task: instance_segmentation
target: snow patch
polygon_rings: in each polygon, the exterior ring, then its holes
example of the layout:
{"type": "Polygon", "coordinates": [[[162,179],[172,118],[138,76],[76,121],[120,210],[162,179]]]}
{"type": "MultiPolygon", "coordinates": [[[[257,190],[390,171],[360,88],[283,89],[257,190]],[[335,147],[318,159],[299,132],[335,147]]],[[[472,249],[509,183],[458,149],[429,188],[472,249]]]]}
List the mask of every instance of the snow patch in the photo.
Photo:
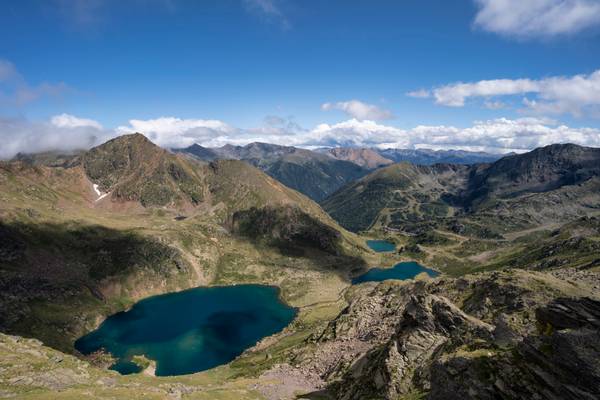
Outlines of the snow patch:
{"type": "Polygon", "coordinates": [[[95,192],[96,192],[98,196],[101,196],[102,194],[100,190],[99,191],[98,186],[97,184],[93,184],[93,188],[95,192]]]}
{"type": "Polygon", "coordinates": [[[97,184],[93,184],[93,188],[96,193],[99,197],[94,201],[97,202],[106,197],[106,196],[110,194],[111,193],[103,193],[98,189],[98,185],[97,184]]]}

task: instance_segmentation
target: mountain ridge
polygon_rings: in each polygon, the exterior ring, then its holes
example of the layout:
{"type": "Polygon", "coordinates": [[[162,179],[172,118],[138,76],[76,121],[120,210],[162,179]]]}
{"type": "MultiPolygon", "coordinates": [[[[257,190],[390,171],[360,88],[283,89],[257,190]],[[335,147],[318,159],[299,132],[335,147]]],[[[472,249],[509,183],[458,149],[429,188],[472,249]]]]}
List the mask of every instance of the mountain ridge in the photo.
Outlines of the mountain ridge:
{"type": "Polygon", "coordinates": [[[405,163],[394,164],[374,172],[347,186],[340,189],[322,203],[325,209],[343,225],[353,230],[363,230],[369,228],[378,218],[383,226],[405,229],[411,224],[440,223],[456,216],[482,216],[486,218],[495,213],[518,225],[542,223],[545,218],[543,214],[560,213],[559,208],[564,207],[565,214],[563,220],[594,211],[598,205],[598,198],[594,189],[596,180],[600,179],[600,149],[564,144],[548,146],[519,155],[508,156],[490,164],[461,165],[457,164],[434,164],[430,166],[417,166],[405,163]],[[538,196],[536,201],[554,205],[528,211],[527,196],[538,196]],[[580,195],[580,200],[569,200],[565,188],[570,188],[573,193],[585,190],[592,196],[588,200],[580,195]],[[358,208],[357,204],[370,204],[374,207],[358,208]],[[521,216],[525,217],[523,221],[516,221],[521,216]]]}

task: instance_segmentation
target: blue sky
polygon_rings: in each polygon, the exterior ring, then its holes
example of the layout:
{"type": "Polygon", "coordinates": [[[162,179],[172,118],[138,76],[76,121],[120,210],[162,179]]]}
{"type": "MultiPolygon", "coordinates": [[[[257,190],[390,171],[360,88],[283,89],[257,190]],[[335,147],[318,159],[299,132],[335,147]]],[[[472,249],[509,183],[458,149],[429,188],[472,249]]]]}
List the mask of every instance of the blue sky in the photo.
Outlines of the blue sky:
{"type": "Polygon", "coordinates": [[[158,143],[168,146],[187,144],[193,139],[204,144],[243,143],[256,138],[303,146],[353,144],[468,148],[468,139],[452,140],[447,137],[465,135],[485,121],[527,131],[537,130],[519,142],[512,140],[481,142],[472,148],[492,150],[524,149],[562,138],[588,145],[600,145],[600,72],[600,22],[600,3],[596,0],[541,0],[534,2],[507,0],[355,0],[333,1],[299,0],[50,0],[44,1],[22,0],[0,4],[0,116],[5,122],[0,139],[23,130],[21,143],[13,146],[16,150],[31,142],[32,125],[43,124],[50,138],[54,129],[77,128],[71,136],[85,135],[83,127],[100,130],[104,136],[137,128],[136,119],[158,143]],[[447,128],[444,134],[414,131],[419,126],[447,128]],[[71,121],[60,126],[48,122],[60,115],[71,121]],[[93,120],[98,124],[86,125],[76,120],[93,120]],[[543,128],[554,129],[551,135],[539,132],[543,128]],[[223,125],[198,122],[217,121],[223,125]]]}

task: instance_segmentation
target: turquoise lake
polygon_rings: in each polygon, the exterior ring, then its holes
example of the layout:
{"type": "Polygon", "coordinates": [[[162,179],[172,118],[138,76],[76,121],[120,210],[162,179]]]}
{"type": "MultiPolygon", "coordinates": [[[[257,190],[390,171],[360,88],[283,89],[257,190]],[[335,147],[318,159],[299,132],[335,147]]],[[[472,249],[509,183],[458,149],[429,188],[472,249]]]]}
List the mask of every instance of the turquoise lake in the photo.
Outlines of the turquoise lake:
{"type": "Polygon", "coordinates": [[[427,273],[431,277],[435,277],[440,274],[436,271],[425,267],[415,262],[401,262],[390,268],[373,268],[364,274],[357,277],[352,280],[353,285],[365,282],[373,281],[377,282],[392,279],[402,280],[411,279],[423,272],[427,273]]]}
{"type": "Polygon", "coordinates": [[[139,372],[139,367],[130,360],[135,355],[144,355],[157,363],[156,376],[167,376],[188,374],[209,369],[229,362],[263,338],[281,331],[295,318],[296,310],[279,301],[279,290],[274,287],[255,285],[238,285],[238,286],[199,288],[147,298],[135,304],[130,310],[118,313],[106,319],[98,329],[75,341],[75,348],[83,354],[89,354],[103,348],[118,360],[111,368],[123,374],[139,372]]]}
{"type": "Polygon", "coordinates": [[[394,251],[396,247],[394,243],[384,240],[367,240],[366,242],[368,246],[368,247],[377,252],[390,252],[394,251]]]}

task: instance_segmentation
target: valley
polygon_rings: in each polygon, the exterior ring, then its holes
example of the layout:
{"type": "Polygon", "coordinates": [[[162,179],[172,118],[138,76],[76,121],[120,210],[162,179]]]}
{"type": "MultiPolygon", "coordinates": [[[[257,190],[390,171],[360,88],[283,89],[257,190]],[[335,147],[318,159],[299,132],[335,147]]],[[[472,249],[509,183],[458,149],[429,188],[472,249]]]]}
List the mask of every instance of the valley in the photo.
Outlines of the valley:
{"type": "MultiPolygon", "coordinates": [[[[547,148],[497,161],[517,166],[500,170],[525,171],[508,177],[497,174],[495,164],[421,166],[407,163],[392,164],[348,184],[323,202],[327,214],[316,203],[241,160],[201,161],[157,147],[140,134],[119,137],[89,151],[71,155],[57,164],[52,156],[1,163],[0,249],[1,283],[0,350],[3,354],[0,376],[0,392],[34,399],[57,390],[64,396],[151,398],[332,398],[441,399],[473,389],[484,399],[500,390],[508,397],[528,396],[548,390],[562,399],[595,394],[596,364],[576,346],[576,335],[589,335],[590,344],[599,337],[589,316],[600,312],[600,219],[598,215],[598,152],[569,146],[547,148]],[[296,317],[262,340],[232,357],[234,361],[195,374],[156,378],[156,361],[135,355],[123,369],[142,372],[124,375],[105,369],[115,362],[108,353],[90,347],[85,356],[75,350],[74,341],[102,326],[106,318],[121,311],[134,310],[150,296],[168,293],[185,293],[185,289],[242,284],[272,285],[280,289],[280,300],[297,310],[296,317]],[[574,365],[586,365],[587,380],[574,386],[568,370],[574,365]],[[543,389],[539,373],[554,365],[551,388],[543,389]],[[567,343],[575,351],[559,364],[552,354],[562,354],[567,343]],[[574,310],[569,321],[560,316],[564,306],[574,310]],[[527,380],[514,381],[510,374],[526,375],[527,380]],[[486,392],[493,381],[496,392],[486,392]]],[[[222,323],[243,324],[232,317],[222,323]]]]}

